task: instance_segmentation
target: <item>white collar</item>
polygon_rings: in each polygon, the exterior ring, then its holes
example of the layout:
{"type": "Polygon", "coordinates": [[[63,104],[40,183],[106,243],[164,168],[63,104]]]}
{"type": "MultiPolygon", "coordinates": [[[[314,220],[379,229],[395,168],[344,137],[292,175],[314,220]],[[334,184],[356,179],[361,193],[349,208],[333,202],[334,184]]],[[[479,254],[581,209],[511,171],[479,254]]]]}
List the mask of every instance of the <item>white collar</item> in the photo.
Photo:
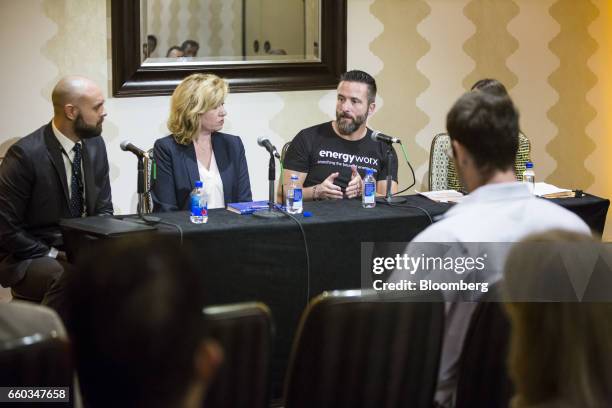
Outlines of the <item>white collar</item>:
{"type": "Polygon", "coordinates": [[[71,140],[60,131],[59,130],[55,125],[53,121],[52,122],[52,129],[55,136],[58,141],[62,147],[66,154],[71,154],[74,147],[76,143],[71,140]]]}

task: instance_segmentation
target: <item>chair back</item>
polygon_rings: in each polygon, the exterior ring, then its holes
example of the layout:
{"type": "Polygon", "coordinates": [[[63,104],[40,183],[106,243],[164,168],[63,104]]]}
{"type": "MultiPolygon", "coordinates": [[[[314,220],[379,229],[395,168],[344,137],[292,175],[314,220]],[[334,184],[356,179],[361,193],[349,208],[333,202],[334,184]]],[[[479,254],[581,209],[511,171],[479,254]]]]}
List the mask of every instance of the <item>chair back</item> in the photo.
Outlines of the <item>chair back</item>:
{"type": "MultiPolygon", "coordinates": [[[[440,133],[433,138],[430,150],[429,173],[429,187],[430,191],[451,189],[464,190],[457,176],[455,167],[453,166],[446,152],[450,149],[450,137],[445,133],[440,133]],[[449,171],[454,174],[449,174],[449,171]]],[[[519,143],[515,161],[515,170],[517,181],[522,181],[522,174],[525,169],[525,163],[532,160],[530,158],[531,146],[530,141],[523,133],[519,133],[519,143]]]]}
{"type": "Polygon", "coordinates": [[[519,144],[515,161],[515,170],[517,181],[523,181],[523,172],[525,169],[526,162],[531,161],[531,145],[530,141],[523,133],[519,133],[519,144]]]}
{"type": "MultiPolygon", "coordinates": [[[[513,386],[508,374],[507,363],[510,332],[510,323],[503,309],[503,304],[498,302],[488,302],[484,299],[477,305],[472,317],[464,342],[458,368],[458,381],[455,408],[488,407],[504,408],[508,407],[514,391],[513,386]]],[[[492,299],[497,288],[497,284],[490,293],[492,299]]]]}
{"type": "Polygon", "coordinates": [[[410,301],[391,300],[369,291],[324,292],[311,301],[303,315],[293,348],[285,385],[285,408],[309,407],[328,408],[383,407],[387,408],[412,407],[431,408],[436,384],[443,331],[444,305],[443,301],[427,303],[425,297],[411,296],[410,301]]]}
{"type": "Polygon", "coordinates": [[[432,140],[430,151],[429,170],[429,191],[445,190],[448,189],[448,169],[449,159],[447,152],[451,145],[450,142],[450,137],[445,133],[441,133],[434,136],[432,140]]]}
{"type": "Polygon", "coordinates": [[[156,178],[156,164],[154,158],[154,149],[149,149],[146,154],[144,158],[144,173],[145,189],[142,212],[144,214],[149,214],[153,212],[153,206],[152,191],[156,178]]]}
{"type": "Polygon", "coordinates": [[[291,142],[292,141],[289,141],[284,144],[281,150],[281,162],[284,162],[284,159],[287,151],[290,146],[291,142]]]}
{"type": "Polygon", "coordinates": [[[54,331],[50,335],[36,334],[25,337],[0,342],[0,382],[3,386],[26,387],[70,387],[72,400],[72,390],[74,370],[68,342],[58,337],[54,331]]]}
{"type": "Polygon", "coordinates": [[[228,305],[206,307],[204,311],[208,334],[220,344],[224,352],[224,360],[214,380],[209,386],[204,404],[205,408],[269,408],[269,364],[271,353],[272,321],[269,309],[263,303],[240,303],[228,305]]]}

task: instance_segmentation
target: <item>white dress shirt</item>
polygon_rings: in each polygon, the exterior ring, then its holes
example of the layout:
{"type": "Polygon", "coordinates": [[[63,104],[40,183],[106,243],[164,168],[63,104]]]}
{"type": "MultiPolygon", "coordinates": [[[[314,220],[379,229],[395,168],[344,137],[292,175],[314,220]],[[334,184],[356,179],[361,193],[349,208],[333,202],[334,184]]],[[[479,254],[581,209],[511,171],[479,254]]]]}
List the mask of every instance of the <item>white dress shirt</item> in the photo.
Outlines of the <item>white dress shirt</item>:
{"type": "MultiPolygon", "coordinates": [[[[561,229],[591,235],[589,227],[575,214],[554,203],[535,197],[529,190],[526,184],[519,182],[511,182],[485,185],[472,192],[463,200],[445,213],[440,220],[417,235],[412,242],[475,242],[480,243],[515,242],[535,233],[541,233],[554,229],[561,229]]],[[[447,303],[445,329],[436,396],[436,401],[443,406],[454,406],[454,396],[457,380],[457,365],[468,326],[476,303],[447,303]]],[[[503,267],[507,254],[499,254],[493,258],[497,261],[495,265],[487,265],[489,287],[503,277],[503,267]]],[[[389,281],[397,282],[403,279],[411,279],[408,272],[404,270],[395,270],[389,281]]],[[[406,250],[409,256],[421,256],[422,248],[413,254],[409,244],[406,250]]],[[[498,250],[499,245],[491,250],[498,250]]]]}
{"type": "MultiPolygon", "coordinates": [[[[69,198],[70,200],[72,193],[71,189],[72,169],[72,163],[75,153],[73,149],[76,143],[71,140],[60,132],[52,120],[52,130],[62,149],[62,155],[66,176],[67,187],[69,198]]],[[[48,256],[55,258],[57,257],[59,251],[55,247],[51,247],[48,256]]],[[[83,197],[83,209],[86,214],[86,204],[85,197],[83,197]]],[[[84,175],[82,156],[81,154],[81,175],[84,175]]],[[[81,180],[83,187],[83,194],[85,194],[85,179],[81,180]]]]}
{"type": "MultiPolygon", "coordinates": [[[[64,164],[66,175],[66,180],[68,188],[69,200],[72,194],[71,190],[72,168],[72,162],[73,162],[75,153],[73,149],[76,143],[71,140],[60,132],[52,121],[52,126],[53,132],[55,136],[60,144],[62,148],[62,156],[64,164]]],[[[85,174],[84,173],[83,168],[83,161],[81,158],[81,175],[85,174]]],[[[84,209],[86,210],[85,196],[83,197],[84,209]]],[[[83,187],[85,187],[85,181],[81,179],[83,187]]],[[[85,188],[83,188],[83,195],[85,192],[85,188]]],[[[83,147],[81,142],[81,152],[83,147]]]]}
{"type": "Polygon", "coordinates": [[[215,158],[214,152],[211,153],[210,169],[207,169],[198,159],[198,168],[200,179],[203,183],[203,187],[208,196],[208,209],[223,208],[225,207],[223,186],[222,182],[215,158]]]}

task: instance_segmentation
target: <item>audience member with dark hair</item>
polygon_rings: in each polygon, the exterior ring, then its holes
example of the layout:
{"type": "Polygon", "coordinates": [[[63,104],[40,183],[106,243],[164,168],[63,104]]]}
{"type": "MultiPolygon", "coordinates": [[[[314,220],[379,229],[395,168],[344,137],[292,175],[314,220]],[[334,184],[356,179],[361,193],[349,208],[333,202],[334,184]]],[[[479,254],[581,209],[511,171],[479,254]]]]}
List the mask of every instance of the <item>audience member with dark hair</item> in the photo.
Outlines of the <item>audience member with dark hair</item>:
{"type": "MultiPolygon", "coordinates": [[[[292,141],[284,159],[285,172],[281,181],[283,185],[289,184],[291,175],[297,175],[299,184],[303,185],[303,199],[308,200],[355,198],[361,196],[362,179],[365,175],[366,167],[376,170],[377,193],[386,194],[387,174],[392,173],[392,191],[397,192],[397,159],[394,149],[392,163],[388,162],[386,144],[371,140],[372,130],[367,127],[367,119],[374,113],[377,89],[375,78],[363,71],[355,70],[344,73],[341,77],[337,89],[336,120],[320,124],[300,131],[292,141]]],[[[277,201],[283,201],[280,187],[277,201]]]]}
{"type": "MultiPolygon", "coordinates": [[[[519,131],[518,148],[514,161],[514,170],[517,181],[523,181],[522,173],[525,169],[525,164],[531,161],[530,155],[531,149],[531,145],[529,139],[519,131]]],[[[472,86],[471,91],[476,92],[482,92],[501,97],[509,96],[505,86],[497,80],[486,78],[478,81],[472,86]]],[[[447,184],[449,189],[453,189],[459,191],[466,191],[466,187],[462,183],[457,174],[454,162],[451,158],[447,166],[447,184]]]]}
{"type": "Polygon", "coordinates": [[[169,48],[166,54],[166,58],[179,58],[184,56],[183,51],[179,46],[173,46],[169,48]]]}
{"type": "Polygon", "coordinates": [[[206,387],[220,362],[222,353],[218,345],[207,339],[202,312],[204,301],[204,289],[201,272],[195,268],[190,253],[175,240],[156,238],[111,241],[99,246],[94,255],[83,257],[77,264],[77,269],[68,287],[69,304],[66,324],[74,349],[83,398],[87,407],[201,407],[206,387]]]}
{"type": "MultiPolygon", "coordinates": [[[[509,96],[498,96],[482,92],[470,92],[462,96],[453,106],[447,116],[447,127],[458,172],[470,193],[465,199],[445,213],[439,221],[427,228],[413,239],[414,243],[456,243],[457,256],[475,255],[469,253],[470,247],[459,244],[473,242],[481,243],[480,250],[498,254],[494,246],[486,243],[517,241],[532,233],[544,232],[553,229],[560,229],[590,235],[590,229],[578,216],[556,204],[535,197],[524,183],[516,181],[513,169],[514,159],[518,147],[519,115],[509,96]]],[[[448,303],[444,339],[436,397],[437,403],[444,407],[453,407],[457,376],[457,364],[469,322],[475,307],[475,303],[448,303]]],[[[484,279],[489,287],[501,279],[505,257],[501,255],[487,261],[486,270],[479,272],[479,283],[484,279]]],[[[414,279],[407,270],[396,270],[391,277],[392,282],[414,279]]],[[[406,252],[409,257],[421,257],[424,245],[409,245],[406,252]]],[[[419,279],[448,276],[442,271],[433,271],[429,276],[419,275],[419,279]]],[[[446,300],[453,302],[459,299],[457,293],[446,292],[446,300]]],[[[471,276],[469,272],[460,277],[469,283],[471,276]]],[[[478,293],[473,292],[474,300],[478,300],[478,293]]]]}
{"type": "Polygon", "coordinates": [[[193,40],[188,39],[183,42],[181,46],[181,50],[183,51],[184,57],[196,57],[199,50],[199,43],[193,40]]]}
{"type": "MultiPolygon", "coordinates": [[[[612,406],[612,303],[576,302],[520,302],[508,302],[505,306],[510,318],[512,328],[509,364],[510,372],[516,391],[512,404],[512,408],[602,408],[612,406]]],[[[587,274],[592,266],[582,263],[564,264],[564,268],[559,268],[560,254],[558,244],[567,255],[579,259],[584,252],[584,245],[598,245],[590,236],[563,231],[555,231],[530,236],[513,248],[506,263],[504,288],[509,300],[533,300],[548,296],[559,281],[559,269],[567,273],[587,274]]],[[[569,291],[574,292],[570,284],[569,291]]]]}

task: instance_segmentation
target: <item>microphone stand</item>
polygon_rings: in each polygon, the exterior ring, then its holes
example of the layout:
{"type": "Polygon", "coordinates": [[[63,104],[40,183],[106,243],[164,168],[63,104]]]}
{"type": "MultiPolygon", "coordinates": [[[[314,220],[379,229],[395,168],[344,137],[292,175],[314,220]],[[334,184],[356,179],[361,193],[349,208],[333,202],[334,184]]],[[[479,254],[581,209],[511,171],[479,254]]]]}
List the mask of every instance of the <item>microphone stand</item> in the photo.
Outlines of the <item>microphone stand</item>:
{"type": "Polygon", "coordinates": [[[256,211],[253,214],[254,216],[262,218],[277,218],[284,217],[285,213],[275,210],[275,199],[274,195],[275,183],[275,158],[272,152],[268,152],[270,153],[269,168],[269,194],[268,209],[256,211]]]}
{"type": "Polygon", "coordinates": [[[145,198],[144,161],[142,156],[138,156],[137,188],[138,200],[138,204],[137,208],[138,218],[132,220],[139,223],[152,224],[157,224],[162,220],[158,217],[144,215],[144,210],[143,212],[145,198]]]}
{"type": "Polygon", "coordinates": [[[386,141],[388,149],[387,150],[387,158],[388,168],[386,180],[386,196],[376,198],[376,203],[382,203],[393,204],[406,203],[407,199],[403,197],[393,197],[391,192],[392,184],[392,175],[391,173],[393,157],[392,150],[392,141],[386,141]]]}

